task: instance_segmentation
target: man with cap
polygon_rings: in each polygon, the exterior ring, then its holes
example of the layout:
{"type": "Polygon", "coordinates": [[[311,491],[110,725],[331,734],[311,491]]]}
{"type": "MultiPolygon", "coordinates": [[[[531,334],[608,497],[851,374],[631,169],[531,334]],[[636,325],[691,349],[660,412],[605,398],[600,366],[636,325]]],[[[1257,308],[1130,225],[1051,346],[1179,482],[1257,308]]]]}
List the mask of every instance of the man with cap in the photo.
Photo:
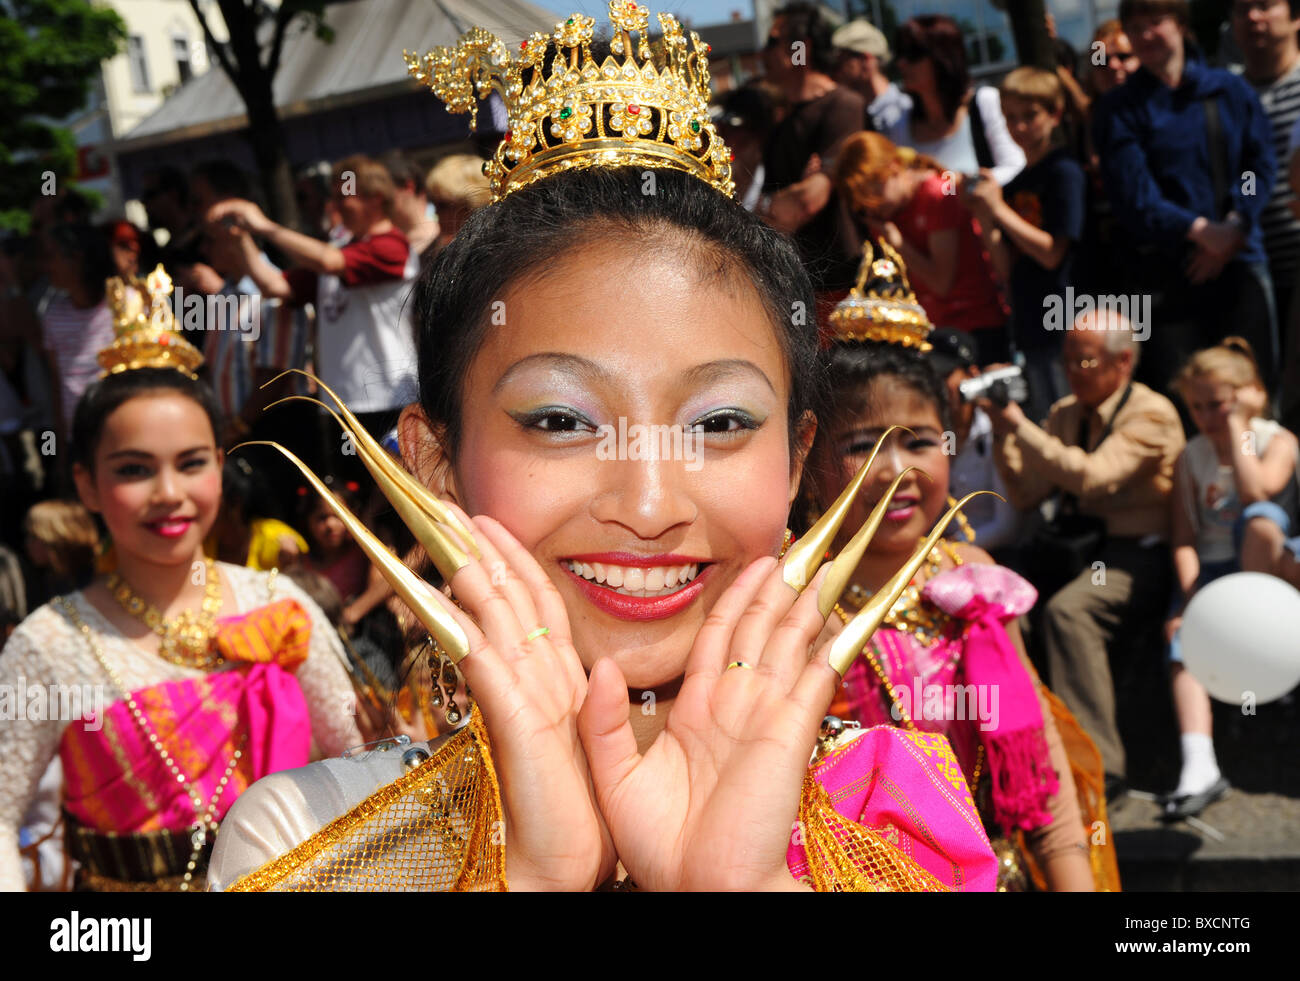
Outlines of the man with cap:
{"type": "Polygon", "coordinates": [[[891,58],[888,42],[882,32],[864,18],[841,25],[832,36],[832,45],[840,52],[840,62],[834,77],[837,83],[857,92],[867,104],[867,128],[886,133],[911,106],[911,98],[886,76],[884,70],[891,58]]]}
{"type": "MultiPolygon", "coordinates": [[[[928,339],[932,347],[929,359],[948,389],[953,429],[944,439],[944,452],[953,454],[949,474],[949,492],[958,499],[975,490],[991,490],[1006,498],[1007,494],[1004,482],[996,467],[993,450],[993,425],[984,410],[962,398],[959,387],[962,382],[982,374],[977,364],[975,343],[967,332],[951,328],[933,330],[928,339]]],[[[1015,543],[1020,522],[1018,513],[1006,501],[983,494],[962,508],[976,534],[975,543],[989,551],[1015,543]]]]}

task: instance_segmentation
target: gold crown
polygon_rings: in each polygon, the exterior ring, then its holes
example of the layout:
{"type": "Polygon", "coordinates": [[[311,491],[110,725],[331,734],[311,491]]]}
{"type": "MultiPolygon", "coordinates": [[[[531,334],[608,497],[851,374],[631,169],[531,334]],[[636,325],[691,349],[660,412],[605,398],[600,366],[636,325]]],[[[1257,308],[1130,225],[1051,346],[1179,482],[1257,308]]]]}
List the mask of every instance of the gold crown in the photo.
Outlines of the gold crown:
{"type": "Polygon", "coordinates": [[[837,305],[830,316],[833,341],[876,341],[897,344],[924,352],[932,350],[927,338],[933,327],[908,282],[905,265],[900,255],[884,241],[880,242],[881,256],[876,258],[872,244],[869,240],[864,243],[863,256],[855,285],[848,296],[837,305]]]}
{"type": "Polygon", "coordinates": [[[471,129],[476,125],[477,102],[495,88],[505,103],[510,125],[494,156],[484,167],[497,202],[515,190],[562,170],[595,167],[635,166],[672,168],[695,175],[731,197],[735,188],[731,175],[731,154],[710,119],[708,46],[692,31],[688,40],[675,16],[658,13],[666,65],[662,72],[655,67],[648,41],[649,9],[632,1],[610,0],[609,17],[614,30],[610,43],[612,53],[598,66],[591,56],[595,20],[576,13],[557,25],[553,36],[535,33],[523,43],[513,59],[504,42],[482,28],[471,28],[454,48],[438,47],[421,58],[404,52],[409,71],[420,82],[429,85],[451,113],[471,113],[471,129]],[[549,75],[542,75],[553,49],[549,75]]]}
{"type": "Polygon", "coordinates": [[[115,339],[111,345],[101,350],[97,357],[105,375],[146,367],[172,367],[193,377],[203,361],[202,353],[175,330],[174,317],[169,298],[172,291],[172,281],[160,263],[147,277],[127,280],[115,276],[106,281],[107,298],[113,314],[115,339]]]}

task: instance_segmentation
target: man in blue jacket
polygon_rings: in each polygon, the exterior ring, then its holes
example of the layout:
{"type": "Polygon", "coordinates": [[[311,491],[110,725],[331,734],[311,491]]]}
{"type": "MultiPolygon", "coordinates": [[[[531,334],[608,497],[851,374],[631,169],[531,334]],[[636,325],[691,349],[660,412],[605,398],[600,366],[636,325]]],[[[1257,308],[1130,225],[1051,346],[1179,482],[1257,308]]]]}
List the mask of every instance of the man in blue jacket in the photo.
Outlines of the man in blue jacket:
{"type": "Polygon", "coordinates": [[[1276,169],[1270,124],[1255,93],[1245,81],[1226,71],[1206,66],[1189,40],[1187,0],[1122,0],[1118,15],[1142,65],[1126,83],[1099,99],[1094,116],[1094,134],[1105,182],[1117,215],[1135,237],[1144,258],[1132,284],[1138,293],[1152,293],[1152,325],[1133,325],[1151,333],[1142,360],[1146,383],[1161,392],[1189,354],[1233,334],[1246,337],[1254,348],[1264,377],[1273,384],[1278,358],[1276,316],[1259,218],[1271,195],[1276,169]]]}

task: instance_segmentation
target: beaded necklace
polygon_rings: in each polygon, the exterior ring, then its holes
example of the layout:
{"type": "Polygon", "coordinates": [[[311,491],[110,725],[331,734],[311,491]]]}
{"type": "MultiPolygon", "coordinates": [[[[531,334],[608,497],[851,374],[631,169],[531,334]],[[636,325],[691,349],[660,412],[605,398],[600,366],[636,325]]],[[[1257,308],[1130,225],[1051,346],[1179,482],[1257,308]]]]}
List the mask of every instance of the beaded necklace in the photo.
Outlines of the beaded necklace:
{"type": "Polygon", "coordinates": [[[211,649],[211,643],[216,634],[216,615],[221,609],[220,578],[213,559],[206,558],[205,594],[198,612],[187,609],[171,620],[164,619],[160,611],[137,594],[116,571],[108,576],[106,587],[128,614],[141,621],[160,637],[159,656],[173,664],[210,671],[223,665],[223,658],[211,649]]]}
{"type": "Polygon", "coordinates": [[[247,732],[243,736],[205,809],[203,799],[193,782],[189,781],[150,725],[130,691],[105,656],[101,647],[92,630],[66,596],[59,596],[55,601],[87,640],[92,653],[114,686],[122,695],[135,722],[177,782],[183,787],[194,809],[195,821],[191,829],[192,852],[180,887],[181,891],[189,891],[199,857],[206,844],[209,831],[215,834],[218,826],[215,816],[217,805],[242,755],[242,751],[247,739],[247,732]]]}

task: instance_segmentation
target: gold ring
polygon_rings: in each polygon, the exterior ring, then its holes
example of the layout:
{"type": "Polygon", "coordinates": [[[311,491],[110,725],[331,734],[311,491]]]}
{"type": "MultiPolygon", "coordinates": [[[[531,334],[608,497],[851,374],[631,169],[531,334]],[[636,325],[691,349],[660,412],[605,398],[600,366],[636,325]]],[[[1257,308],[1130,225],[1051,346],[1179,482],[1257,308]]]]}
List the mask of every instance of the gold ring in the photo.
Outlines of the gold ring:
{"type": "Polygon", "coordinates": [[[753,666],[743,661],[733,661],[727,665],[727,670],[730,670],[734,668],[753,669],[753,666]]]}
{"type": "Polygon", "coordinates": [[[537,638],[549,634],[549,628],[545,626],[540,626],[527,633],[525,639],[527,641],[531,641],[537,638]]]}

